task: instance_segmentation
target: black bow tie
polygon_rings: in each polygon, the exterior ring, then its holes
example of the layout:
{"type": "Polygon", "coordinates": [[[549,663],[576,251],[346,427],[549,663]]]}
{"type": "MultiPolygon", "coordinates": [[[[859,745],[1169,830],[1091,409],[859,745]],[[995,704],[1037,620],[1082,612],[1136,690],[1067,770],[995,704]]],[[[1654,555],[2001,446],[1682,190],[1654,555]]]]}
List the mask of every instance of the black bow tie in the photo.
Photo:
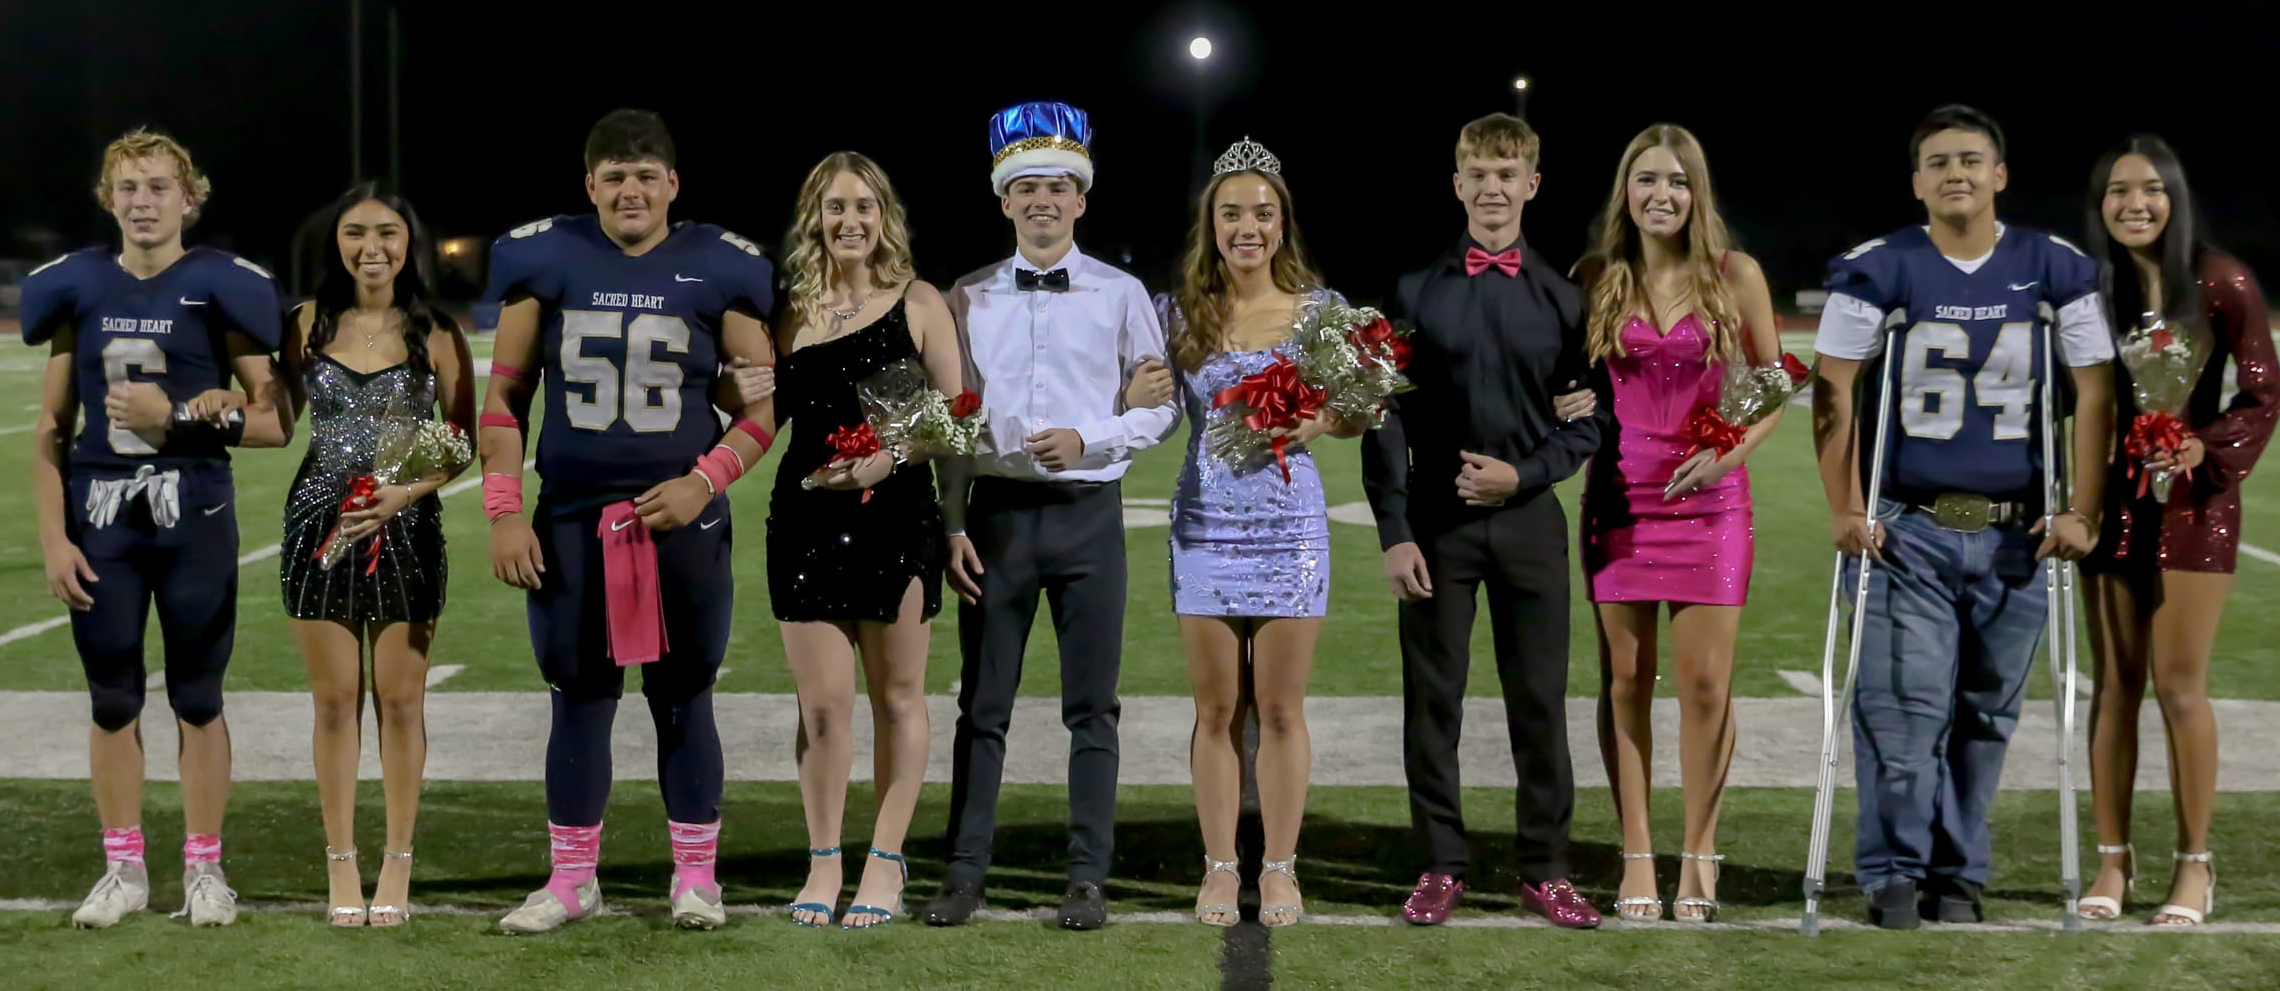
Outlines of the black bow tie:
{"type": "Polygon", "coordinates": [[[1066,292],[1070,287],[1070,278],[1066,269],[1057,269],[1044,273],[1018,268],[1015,273],[1015,281],[1017,290],[1026,292],[1042,290],[1052,292],[1066,292]]]}

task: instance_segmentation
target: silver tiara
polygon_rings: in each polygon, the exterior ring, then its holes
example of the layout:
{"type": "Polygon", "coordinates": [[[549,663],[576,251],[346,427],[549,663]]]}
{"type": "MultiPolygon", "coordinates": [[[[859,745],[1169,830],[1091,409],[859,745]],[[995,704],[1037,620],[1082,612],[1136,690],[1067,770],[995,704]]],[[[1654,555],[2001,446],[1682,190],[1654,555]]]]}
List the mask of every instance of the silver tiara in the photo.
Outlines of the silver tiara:
{"type": "Polygon", "coordinates": [[[1242,140],[1232,146],[1215,161],[1213,176],[1245,171],[1255,171],[1279,175],[1281,168],[1279,160],[1263,146],[1254,142],[1246,135],[1242,140]]]}

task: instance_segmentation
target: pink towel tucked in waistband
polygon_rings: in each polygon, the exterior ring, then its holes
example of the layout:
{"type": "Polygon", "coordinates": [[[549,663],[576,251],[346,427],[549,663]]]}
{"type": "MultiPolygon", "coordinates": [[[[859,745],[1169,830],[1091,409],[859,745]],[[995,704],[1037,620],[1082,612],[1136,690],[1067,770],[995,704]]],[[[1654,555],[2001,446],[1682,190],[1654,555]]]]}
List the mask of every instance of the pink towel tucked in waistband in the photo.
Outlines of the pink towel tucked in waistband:
{"type": "Polygon", "coordinates": [[[602,554],[609,653],[620,667],[655,662],[669,648],[662,611],[656,549],[631,500],[611,504],[603,508],[598,528],[602,554]]]}

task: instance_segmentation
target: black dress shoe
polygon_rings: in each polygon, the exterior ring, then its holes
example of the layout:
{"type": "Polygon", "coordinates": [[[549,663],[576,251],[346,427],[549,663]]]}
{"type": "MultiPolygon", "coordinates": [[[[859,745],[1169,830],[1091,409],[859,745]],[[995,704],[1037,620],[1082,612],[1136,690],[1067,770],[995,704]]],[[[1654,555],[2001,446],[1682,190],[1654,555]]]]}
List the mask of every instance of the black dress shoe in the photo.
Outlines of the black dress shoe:
{"type": "Polygon", "coordinates": [[[1984,921],[1984,913],[1981,886],[1965,879],[1933,877],[1926,880],[1919,907],[1919,916],[1925,920],[1948,924],[1974,924],[1984,921]]]}
{"type": "Polygon", "coordinates": [[[1071,881],[1059,910],[1059,925],[1065,929],[1087,931],[1102,928],[1107,920],[1104,895],[1100,884],[1088,881],[1071,881]]]}
{"type": "Polygon", "coordinates": [[[975,911],[984,905],[982,879],[953,877],[945,882],[940,892],[925,906],[925,922],[931,926],[959,926],[969,923],[975,911]]]}
{"type": "Polygon", "coordinates": [[[1891,930],[1911,930],[1919,928],[1922,922],[1917,903],[1916,886],[1913,881],[1902,880],[1893,882],[1870,893],[1867,912],[1869,921],[1880,928],[1891,930]]]}

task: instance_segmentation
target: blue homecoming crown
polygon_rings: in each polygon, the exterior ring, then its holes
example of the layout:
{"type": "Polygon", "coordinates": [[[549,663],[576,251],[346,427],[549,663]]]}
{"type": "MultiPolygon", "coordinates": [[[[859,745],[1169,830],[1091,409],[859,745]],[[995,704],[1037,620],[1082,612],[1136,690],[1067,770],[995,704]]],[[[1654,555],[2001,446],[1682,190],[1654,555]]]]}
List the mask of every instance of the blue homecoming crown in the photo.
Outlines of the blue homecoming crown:
{"type": "Polygon", "coordinates": [[[1012,179],[1027,175],[1076,175],[1081,189],[1089,190],[1093,180],[1093,169],[1089,146],[1093,138],[1088,113],[1068,105],[1054,102],[1032,102],[1011,107],[992,115],[990,134],[993,186],[1000,194],[1012,179]]]}

